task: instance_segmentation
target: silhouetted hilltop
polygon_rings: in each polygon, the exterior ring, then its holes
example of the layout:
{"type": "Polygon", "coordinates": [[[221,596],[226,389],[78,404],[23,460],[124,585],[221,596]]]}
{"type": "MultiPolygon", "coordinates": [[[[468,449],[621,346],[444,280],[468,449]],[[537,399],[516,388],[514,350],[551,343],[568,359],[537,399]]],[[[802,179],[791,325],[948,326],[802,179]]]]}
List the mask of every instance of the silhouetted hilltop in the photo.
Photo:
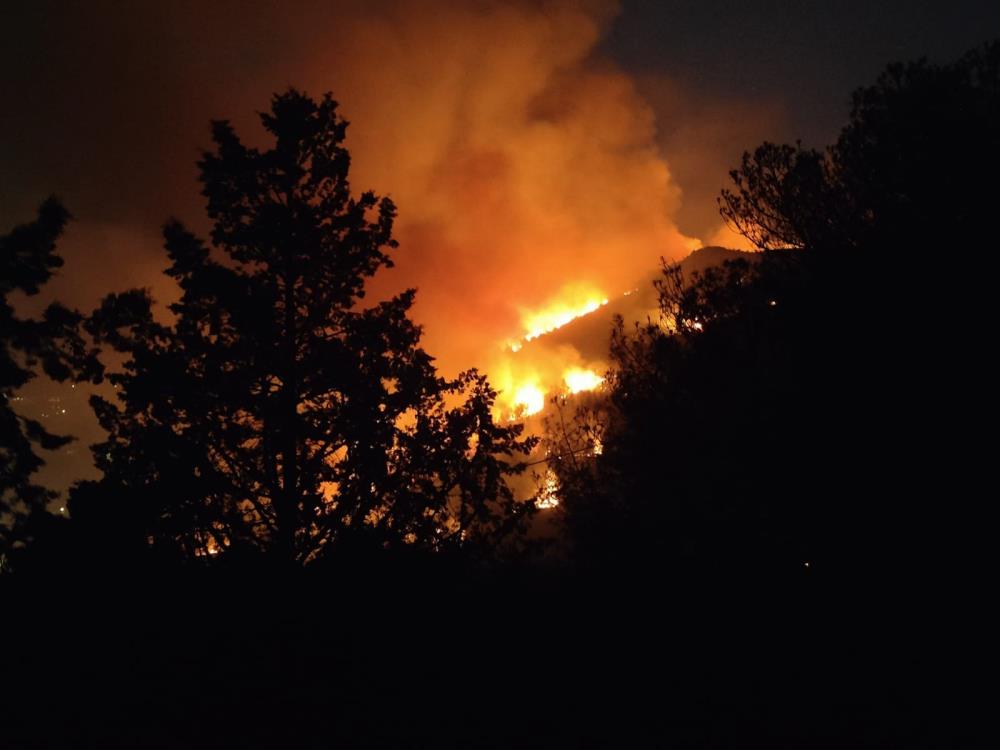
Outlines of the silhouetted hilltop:
{"type": "Polygon", "coordinates": [[[681,267],[687,273],[704,270],[709,267],[719,265],[729,260],[747,256],[753,253],[717,246],[705,246],[694,251],[681,261],[681,267]]]}
{"type": "MultiPolygon", "coordinates": [[[[657,313],[657,293],[653,285],[654,280],[662,275],[657,268],[637,282],[633,288],[624,293],[620,290],[608,290],[610,303],[551,332],[525,343],[523,351],[527,354],[536,349],[568,345],[576,349],[585,360],[603,360],[607,357],[608,344],[614,317],[619,314],[629,326],[634,321],[644,322],[647,318],[657,313]]],[[[729,260],[752,255],[746,252],[715,246],[705,246],[694,251],[679,263],[686,277],[729,260]]]]}

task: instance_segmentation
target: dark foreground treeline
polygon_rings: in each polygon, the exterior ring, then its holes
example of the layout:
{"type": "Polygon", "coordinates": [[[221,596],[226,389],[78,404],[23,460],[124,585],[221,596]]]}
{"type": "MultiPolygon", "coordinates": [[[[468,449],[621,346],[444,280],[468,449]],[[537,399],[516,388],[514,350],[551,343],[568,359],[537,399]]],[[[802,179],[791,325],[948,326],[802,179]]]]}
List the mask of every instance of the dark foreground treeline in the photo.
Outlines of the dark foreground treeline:
{"type": "MultiPolygon", "coordinates": [[[[365,279],[390,260],[392,204],[349,197],[342,125],[333,105],[290,92],[276,98],[263,123],[276,138],[271,151],[247,149],[224,123],[201,167],[220,264],[202,242],[175,223],[166,228],[170,270],[184,292],[169,326],[155,319],[144,293],[113,295],[91,316],[51,307],[44,321],[21,321],[7,309],[7,351],[35,356],[52,376],[85,380],[106,376],[94,344],[117,351],[132,364],[111,376],[122,401],[94,403],[110,439],[94,449],[105,479],[73,490],[69,520],[40,512],[45,490],[31,486],[33,445],[57,445],[60,438],[6,410],[4,510],[11,519],[4,577],[4,735],[12,746],[385,746],[954,747],[975,745],[987,695],[977,688],[985,610],[993,587],[983,473],[990,463],[992,301],[993,227],[1000,167],[1000,46],[990,44],[947,66],[897,65],[855,96],[851,119],[826,152],[766,144],[746,156],[719,202],[723,215],[765,252],[688,278],[669,265],[658,285],[663,319],[614,332],[608,391],[601,399],[564,407],[544,441],[561,488],[559,551],[530,534],[531,504],[516,503],[505,487],[534,445],[517,428],[492,422],[490,386],[474,372],[451,383],[438,378],[406,314],[412,293],[366,310],[358,305],[365,279]]],[[[64,215],[50,204],[38,221],[4,238],[5,263],[25,291],[47,279],[64,215]]],[[[2,370],[8,390],[29,376],[12,364],[2,370]]]]}
{"type": "Polygon", "coordinates": [[[302,572],[288,580],[267,569],[251,579],[212,572],[156,578],[48,585],[23,597],[4,586],[3,731],[4,747],[454,747],[459,748],[574,747],[971,747],[982,738],[977,724],[992,711],[980,681],[984,621],[941,629],[940,605],[953,617],[968,610],[957,596],[916,603],[888,588],[877,595],[805,585],[777,587],[756,582],[696,588],[690,582],[564,579],[526,572],[482,579],[413,567],[374,570],[359,564],[326,573],[302,572]]]}
{"type": "Polygon", "coordinates": [[[996,410],[987,355],[995,316],[993,217],[1000,197],[1000,47],[994,43],[941,68],[922,62],[889,67],[874,85],[856,92],[850,118],[836,143],[823,152],[766,143],[745,157],[719,201],[723,217],[763,252],[687,278],[680,267],[666,266],[658,287],[662,319],[633,328],[625,323],[612,335],[610,395],[555,421],[549,439],[578,563],[596,569],[647,567],[690,570],[696,575],[752,570],[770,580],[787,576],[791,568],[864,587],[941,589],[977,579],[992,546],[984,534],[983,471],[992,461],[978,435],[996,410]]]}

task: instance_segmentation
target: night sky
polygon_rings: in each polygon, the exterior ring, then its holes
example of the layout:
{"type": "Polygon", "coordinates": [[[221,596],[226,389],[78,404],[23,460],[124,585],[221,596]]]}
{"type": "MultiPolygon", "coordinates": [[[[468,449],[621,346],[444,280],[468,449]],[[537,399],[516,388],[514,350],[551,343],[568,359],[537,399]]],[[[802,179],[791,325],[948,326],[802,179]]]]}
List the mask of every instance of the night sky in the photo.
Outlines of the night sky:
{"type": "MultiPolygon", "coordinates": [[[[624,2],[617,8],[604,3],[257,2],[79,3],[39,1],[4,7],[5,40],[0,47],[0,229],[28,219],[45,195],[58,194],[76,218],[60,247],[68,263],[45,294],[87,309],[108,291],[147,285],[162,302],[172,295],[158,274],[164,263],[158,235],[163,220],[176,215],[201,232],[205,227],[194,162],[208,142],[208,120],[228,117],[252,140],[254,111],[265,108],[269,95],[292,84],[314,94],[332,90],[351,126],[356,186],[390,194],[400,205],[400,253],[411,253],[385,281],[386,289],[416,284],[421,291],[415,314],[426,326],[428,347],[447,369],[483,360],[483,324],[459,333],[442,328],[469,299],[449,295],[456,286],[476,295],[470,321],[500,321],[485,336],[491,341],[515,324],[518,305],[537,304],[571,271],[619,289],[664,255],[678,257],[687,237],[709,242],[721,228],[714,199],[740,154],[763,140],[828,144],[846,118],[851,89],[872,81],[887,62],[925,57],[944,62],[1000,33],[1000,4],[985,1],[919,2],[624,2]],[[602,199],[609,236],[638,223],[627,262],[585,223],[596,211],[584,196],[573,193],[581,182],[602,199]],[[547,118],[562,130],[559,142],[572,144],[539,169],[528,169],[546,149],[542,137],[522,138],[527,125],[547,118]],[[529,212],[537,182],[556,195],[541,217],[529,212]],[[503,215],[493,226],[461,209],[465,201],[503,215]],[[564,235],[591,238],[552,248],[550,216],[564,235]],[[483,293],[485,288],[509,290],[507,298],[483,293]],[[508,242],[500,229],[519,227],[508,242]],[[530,99],[519,96],[538,83],[530,99]]],[[[89,470],[88,444],[98,435],[82,391],[39,381],[25,391],[23,408],[82,438],[65,453],[50,457],[45,480],[60,489],[89,470]]]]}

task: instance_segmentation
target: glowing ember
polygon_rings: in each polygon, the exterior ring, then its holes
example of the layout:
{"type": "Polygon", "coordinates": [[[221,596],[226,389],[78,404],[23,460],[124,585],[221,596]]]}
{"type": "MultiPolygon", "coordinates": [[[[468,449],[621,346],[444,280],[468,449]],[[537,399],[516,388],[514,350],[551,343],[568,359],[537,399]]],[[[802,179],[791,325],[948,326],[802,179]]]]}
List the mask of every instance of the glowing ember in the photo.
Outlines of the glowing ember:
{"type": "Polygon", "coordinates": [[[532,415],[539,412],[544,408],[545,402],[545,393],[536,383],[524,383],[514,392],[513,403],[518,412],[524,416],[532,415]]]}
{"type": "Polygon", "coordinates": [[[537,495],[536,502],[536,507],[540,509],[550,509],[559,505],[560,501],[558,495],[559,486],[557,478],[555,474],[552,470],[547,470],[545,476],[544,484],[537,495]]]}
{"type": "Polygon", "coordinates": [[[604,378],[595,371],[581,368],[570,368],[564,373],[563,378],[569,392],[575,394],[580,392],[593,390],[603,383],[604,378]]]}

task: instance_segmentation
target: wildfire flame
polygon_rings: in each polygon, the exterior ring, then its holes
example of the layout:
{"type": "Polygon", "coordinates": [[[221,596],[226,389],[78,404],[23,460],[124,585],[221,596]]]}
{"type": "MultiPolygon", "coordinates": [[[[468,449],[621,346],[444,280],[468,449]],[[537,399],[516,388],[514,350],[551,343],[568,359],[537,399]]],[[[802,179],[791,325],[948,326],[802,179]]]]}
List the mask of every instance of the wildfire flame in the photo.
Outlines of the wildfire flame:
{"type": "Polygon", "coordinates": [[[563,376],[564,383],[571,394],[575,394],[584,391],[594,390],[603,383],[604,378],[596,372],[592,370],[577,367],[573,367],[566,370],[563,376]]]}
{"type": "Polygon", "coordinates": [[[534,382],[528,382],[520,386],[514,391],[513,400],[513,404],[517,413],[523,416],[529,416],[538,413],[544,408],[545,402],[545,391],[534,382]]]}
{"type": "Polygon", "coordinates": [[[570,347],[532,349],[519,354],[526,344],[608,304],[609,300],[600,290],[585,284],[566,285],[557,295],[541,308],[520,311],[525,333],[520,338],[508,340],[504,346],[504,353],[492,369],[491,374],[501,393],[500,401],[505,407],[502,411],[509,420],[531,416],[543,411],[549,392],[575,394],[596,389],[605,381],[597,369],[583,366],[577,353],[570,347]]]}
{"type": "Polygon", "coordinates": [[[550,333],[576,319],[593,312],[609,302],[606,296],[591,287],[583,285],[565,286],[556,299],[540,309],[529,311],[522,310],[522,323],[525,329],[523,341],[531,341],[545,334],[550,333]]]}
{"type": "Polygon", "coordinates": [[[539,492],[536,498],[536,507],[542,510],[554,508],[560,504],[558,479],[555,473],[550,469],[545,472],[544,483],[539,492]]]}

